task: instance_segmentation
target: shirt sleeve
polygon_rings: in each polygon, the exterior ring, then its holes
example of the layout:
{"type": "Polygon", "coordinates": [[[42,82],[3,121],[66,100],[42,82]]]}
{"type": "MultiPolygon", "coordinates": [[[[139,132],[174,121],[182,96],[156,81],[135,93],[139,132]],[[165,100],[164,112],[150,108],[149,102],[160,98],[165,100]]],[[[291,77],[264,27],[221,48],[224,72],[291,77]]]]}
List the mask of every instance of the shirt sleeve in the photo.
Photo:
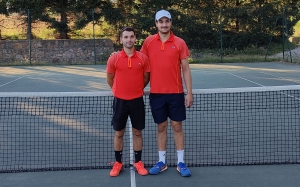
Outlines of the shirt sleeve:
{"type": "Polygon", "coordinates": [[[150,64],[149,59],[145,54],[144,63],[145,63],[144,66],[144,72],[150,72],[150,64]]]}
{"type": "Polygon", "coordinates": [[[140,52],[148,56],[148,52],[147,45],[148,41],[147,37],[144,41],[140,50],[140,52]]]}
{"type": "Polygon", "coordinates": [[[115,63],[117,58],[117,54],[114,55],[110,57],[109,58],[107,62],[106,71],[108,73],[115,73],[116,68],[115,67],[115,63]]]}
{"type": "Polygon", "coordinates": [[[187,44],[186,45],[185,41],[182,40],[180,43],[181,43],[180,52],[180,60],[186,59],[186,58],[190,56],[190,54],[187,44]]]}

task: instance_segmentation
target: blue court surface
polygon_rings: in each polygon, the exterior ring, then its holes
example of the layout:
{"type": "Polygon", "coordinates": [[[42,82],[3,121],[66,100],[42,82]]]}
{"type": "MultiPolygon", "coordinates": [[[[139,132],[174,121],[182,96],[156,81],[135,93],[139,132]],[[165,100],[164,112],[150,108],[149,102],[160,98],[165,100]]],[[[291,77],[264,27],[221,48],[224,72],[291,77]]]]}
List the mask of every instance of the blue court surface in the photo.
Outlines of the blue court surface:
{"type": "MultiPolygon", "coordinates": [[[[119,176],[114,178],[109,176],[109,169],[73,170],[55,171],[33,172],[0,173],[0,187],[74,187],[92,187],[103,186],[118,187],[122,186],[135,187],[146,187],[171,186],[178,187],[183,186],[202,187],[297,187],[300,183],[300,164],[267,164],[228,166],[197,166],[189,167],[192,173],[191,177],[185,178],[180,176],[175,167],[170,167],[165,171],[157,175],[140,176],[130,168],[126,167],[119,176]]],[[[101,65],[94,66],[26,66],[0,67],[0,92],[4,93],[35,92],[82,92],[109,91],[109,87],[106,82],[105,66],[101,65]]],[[[245,88],[279,86],[300,85],[300,69],[298,64],[285,63],[281,62],[265,62],[261,63],[241,63],[219,64],[190,64],[193,81],[193,89],[208,89],[245,88]]],[[[148,85],[145,90],[150,90],[148,85]]],[[[298,143],[296,149],[300,149],[298,143]]],[[[168,141],[173,143],[173,139],[168,141]]],[[[202,150],[193,150],[195,152],[202,150]]]]}

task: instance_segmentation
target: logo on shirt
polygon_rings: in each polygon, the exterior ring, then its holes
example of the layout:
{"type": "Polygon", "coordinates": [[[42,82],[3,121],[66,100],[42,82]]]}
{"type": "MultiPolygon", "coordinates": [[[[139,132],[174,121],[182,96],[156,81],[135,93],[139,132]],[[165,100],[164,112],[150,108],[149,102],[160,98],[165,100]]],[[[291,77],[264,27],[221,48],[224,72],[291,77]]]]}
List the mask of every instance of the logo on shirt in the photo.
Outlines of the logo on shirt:
{"type": "Polygon", "coordinates": [[[175,47],[176,46],[172,46],[173,50],[175,47]]]}
{"type": "Polygon", "coordinates": [[[138,63],[138,66],[141,66],[141,63],[138,63]]]}

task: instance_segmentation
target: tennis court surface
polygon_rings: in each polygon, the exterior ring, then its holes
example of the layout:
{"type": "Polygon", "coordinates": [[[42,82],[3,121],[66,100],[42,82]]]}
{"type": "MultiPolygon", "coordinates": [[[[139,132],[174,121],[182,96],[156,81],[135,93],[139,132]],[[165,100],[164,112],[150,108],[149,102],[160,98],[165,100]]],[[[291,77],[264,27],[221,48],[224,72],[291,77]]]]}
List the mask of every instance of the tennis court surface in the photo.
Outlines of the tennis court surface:
{"type": "MultiPolygon", "coordinates": [[[[139,177],[131,168],[132,158],[130,129],[127,130],[123,157],[126,167],[118,178],[109,177],[109,162],[114,160],[112,144],[113,131],[110,125],[112,97],[105,80],[105,66],[4,67],[0,69],[0,136],[1,140],[0,159],[0,181],[3,186],[138,186],[180,186],[184,185],[193,186],[295,186],[299,185],[300,139],[300,69],[298,65],[278,62],[274,63],[201,64],[191,64],[193,82],[194,106],[187,111],[187,119],[184,124],[186,146],[185,161],[192,171],[192,178],[181,178],[176,169],[176,157],[172,134],[170,128],[167,155],[169,169],[157,176],[139,177]]],[[[157,161],[156,140],[155,134],[156,126],[152,123],[147,94],[145,98],[147,115],[146,120],[147,127],[144,132],[143,160],[148,169],[157,161]]]]}

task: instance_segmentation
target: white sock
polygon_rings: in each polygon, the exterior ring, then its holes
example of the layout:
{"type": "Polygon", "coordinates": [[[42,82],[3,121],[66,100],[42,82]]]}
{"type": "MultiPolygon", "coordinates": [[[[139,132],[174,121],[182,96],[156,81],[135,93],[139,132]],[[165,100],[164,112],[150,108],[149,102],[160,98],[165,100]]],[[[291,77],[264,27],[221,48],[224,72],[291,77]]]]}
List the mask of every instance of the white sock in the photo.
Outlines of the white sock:
{"type": "Polygon", "coordinates": [[[180,162],[184,163],[184,150],[177,150],[178,163],[177,164],[181,163],[180,162]]]}
{"type": "Polygon", "coordinates": [[[161,162],[166,163],[166,158],[165,160],[166,155],[166,151],[159,151],[159,161],[163,161],[161,162]]]}

